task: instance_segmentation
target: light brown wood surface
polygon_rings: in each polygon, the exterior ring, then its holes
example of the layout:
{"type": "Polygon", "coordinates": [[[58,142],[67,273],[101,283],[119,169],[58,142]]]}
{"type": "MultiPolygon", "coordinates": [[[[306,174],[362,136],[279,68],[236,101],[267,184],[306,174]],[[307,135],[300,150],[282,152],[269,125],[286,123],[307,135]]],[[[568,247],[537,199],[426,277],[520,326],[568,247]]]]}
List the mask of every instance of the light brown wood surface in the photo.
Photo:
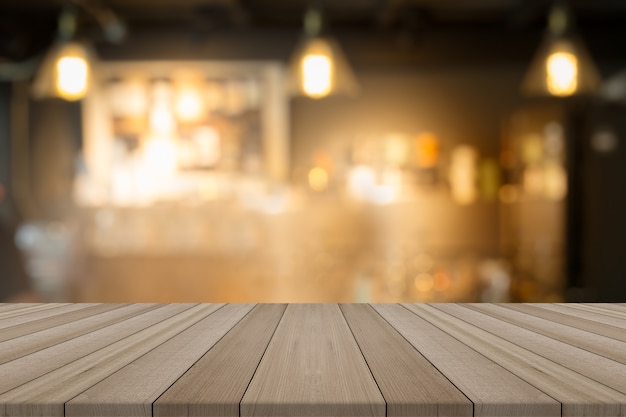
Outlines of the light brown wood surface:
{"type": "Polygon", "coordinates": [[[125,417],[132,416],[152,416],[152,403],[168,388],[188,370],[189,366],[197,361],[221,338],[252,309],[253,305],[242,305],[232,304],[223,307],[183,331],[122,369],[80,394],[65,405],[65,414],[71,416],[101,415],[125,417]]]}
{"type": "Polygon", "coordinates": [[[78,309],[77,311],[71,311],[38,320],[20,324],[16,324],[11,327],[2,329],[0,336],[0,342],[44,330],[49,330],[61,325],[71,323],[86,317],[119,308],[122,305],[110,304],[98,304],[90,307],[78,309]]]}
{"type": "Polygon", "coordinates": [[[467,346],[427,321],[398,305],[376,305],[376,310],[394,327],[422,354],[435,366],[474,403],[474,416],[556,416],[560,416],[560,404],[555,400],[496,363],[467,346]]]}
{"type": "Polygon", "coordinates": [[[618,304],[288,304],[142,304],[120,305],[98,304],[0,304],[0,417],[61,416],[85,417],[184,416],[471,416],[497,417],[550,416],[626,416],[626,306],[618,304]]]}
{"type": "Polygon", "coordinates": [[[500,335],[490,333],[442,311],[446,305],[427,306],[421,305],[407,305],[405,307],[426,320],[436,325],[444,331],[504,368],[512,372],[558,401],[562,404],[561,415],[566,416],[621,416],[626,410],[626,396],[551,360],[518,346],[500,335]]]}
{"type": "Polygon", "coordinates": [[[385,416],[385,402],[378,387],[337,304],[289,304],[241,402],[240,410],[241,416],[266,416],[270,417],[295,416],[385,416]]]}
{"type": "Polygon", "coordinates": [[[257,306],[211,350],[190,368],[188,372],[162,395],[154,404],[154,416],[239,416],[239,405],[275,330],[284,313],[286,305],[274,304],[266,304],[257,306]]]}
{"type": "Polygon", "coordinates": [[[415,348],[387,323],[370,305],[345,304],[340,307],[387,404],[387,416],[443,415],[450,416],[472,416],[472,402],[430,362],[420,354],[416,354],[415,348]]]}

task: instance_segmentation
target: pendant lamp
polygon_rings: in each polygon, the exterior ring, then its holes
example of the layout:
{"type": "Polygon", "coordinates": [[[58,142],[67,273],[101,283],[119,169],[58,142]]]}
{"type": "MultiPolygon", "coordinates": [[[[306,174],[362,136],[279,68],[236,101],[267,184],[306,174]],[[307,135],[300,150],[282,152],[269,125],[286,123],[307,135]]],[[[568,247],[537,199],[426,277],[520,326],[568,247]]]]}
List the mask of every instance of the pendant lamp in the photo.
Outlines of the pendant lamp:
{"type": "Polygon", "coordinates": [[[322,13],[319,7],[315,6],[309,8],[305,14],[304,23],[304,33],[291,58],[289,66],[289,75],[290,81],[289,90],[292,95],[299,95],[317,99],[332,95],[351,95],[356,93],[358,89],[356,78],[338,42],[330,36],[322,33],[322,13]]]}
{"type": "Polygon", "coordinates": [[[559,2],[554,5],[549,14],[549,27],[544,39],[530,65],[522,85],[522,94],[530,96],[549,96],[564,97],[592,93],[599,88],[601,80],[599,73],[583,42],[572,30],[572,16],[564,3],[559,2]]]}
{"type": "Polygon", "coordinates": [[[80,100],[87,94],[93,75],[93,63],[96,55],[91,48],[86,44],[73,39],[76,29],[77,19],[76,12],[72,9],[66,9],[60,14],[59,23],[58,39],[51,47],[43,59],[33,82],[32,93],[35,98],[57,97],[70,101],[80,100]]]}

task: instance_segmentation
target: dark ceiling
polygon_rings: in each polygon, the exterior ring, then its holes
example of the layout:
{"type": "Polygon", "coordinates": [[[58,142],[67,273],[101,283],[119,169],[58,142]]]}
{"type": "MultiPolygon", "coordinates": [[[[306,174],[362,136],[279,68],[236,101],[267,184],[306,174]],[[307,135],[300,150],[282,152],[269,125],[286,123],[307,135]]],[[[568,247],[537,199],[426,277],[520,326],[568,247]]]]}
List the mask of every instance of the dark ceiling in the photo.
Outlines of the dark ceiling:
{"type": "MultiPolygon", "coordinates": [[[[81,31],[110,51],[102,32],[102,22],[113,14],[124,22],[128,28],[127,43],[146,33],[162,34],[184,32],[196,37],[227,33],[232,35],[247,34],[249,39],[271,32],[294,37],[301,31],[303,13],[313,1],[309,0],[0,0],[0,60],[18,61],[44,50],[54,38],[59,11],[68,4],[76,6],[81,12],[81,31]]],[[[397,45],[414,45],[426,37],[437,38],[435,49],[446,49],[442,45],[449,41],[461,44],[460,49],[468,47],[480,55],[482,49],[485,56],[496,54],[505,58],[518,50],[523,58],[534,48],[546,25],[546,14],[553,2],[549,0],[329,0],[317,3],[322,5],[326,22],[334,34],[352,39],[361,39],[372,47],[388,48],[389,44],[378,39],[392,40],[397,45]],[[497,47],[507,40],[509,47],[497,47]]],[[[603,56],[612,58],[622,50],[626,32],[626,0],[572,0],[567,3],[576,16],[577,28],[603,56]]],[[[291,48],[293,41],[289,41],[283,49],[291,48]]]]}

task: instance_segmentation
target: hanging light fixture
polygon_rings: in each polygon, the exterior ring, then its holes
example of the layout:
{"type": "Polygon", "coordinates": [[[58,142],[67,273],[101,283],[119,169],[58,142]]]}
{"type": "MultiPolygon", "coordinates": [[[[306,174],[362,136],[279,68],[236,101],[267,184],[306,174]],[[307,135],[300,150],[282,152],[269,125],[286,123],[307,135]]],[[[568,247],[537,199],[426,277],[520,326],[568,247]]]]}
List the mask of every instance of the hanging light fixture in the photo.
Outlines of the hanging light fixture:
{"type": "Polygon", "coordinates": [[[332,37],[322,34],[323,21],[320,6],[311,6],[305,14],[304,23],[304,36],[296,48],[292,56],[289,67],[290,81],[290,91],[292,95],[302,95],[317,99],[330,95],[347,94],[354,94],[359,89],[353,72],[340,46],[332,37]]]}
{"type": "Polygon", "coordinates": [[[581,39],[572,32],[572,16],[564,3],[558,1],[550,11],[548,31],[544,40],[530,66],[522,85],[522,92],[526,95],[538,96],[545,95],[563,97],[594,92],[600,85],[600,75],[581,39]]]}
{"type": "Polygon", "coordinates": [[[87,45],[73,39],[76,31],[77,21],[76,11],[71,7],[63,11],[59,18],[58,39],[45,56],[42,61],[33,83],[32,92],[35,98],[57,97],[70,101],[80,100],[87,94],[92,77],[92,65],[95,55],[87,45]]]}

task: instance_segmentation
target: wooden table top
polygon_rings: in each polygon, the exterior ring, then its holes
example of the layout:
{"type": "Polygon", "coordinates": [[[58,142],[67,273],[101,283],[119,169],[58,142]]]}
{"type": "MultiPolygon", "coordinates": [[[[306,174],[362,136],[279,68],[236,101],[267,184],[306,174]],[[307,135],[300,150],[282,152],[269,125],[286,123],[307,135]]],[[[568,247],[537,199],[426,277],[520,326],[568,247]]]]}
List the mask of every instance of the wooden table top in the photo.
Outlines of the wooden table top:
{"type": "Polygon", "coordinates": [[[626,304],[615,304],[150,304],[0,304],[0,416],[358,416],[626,416],[626,304]]]}

